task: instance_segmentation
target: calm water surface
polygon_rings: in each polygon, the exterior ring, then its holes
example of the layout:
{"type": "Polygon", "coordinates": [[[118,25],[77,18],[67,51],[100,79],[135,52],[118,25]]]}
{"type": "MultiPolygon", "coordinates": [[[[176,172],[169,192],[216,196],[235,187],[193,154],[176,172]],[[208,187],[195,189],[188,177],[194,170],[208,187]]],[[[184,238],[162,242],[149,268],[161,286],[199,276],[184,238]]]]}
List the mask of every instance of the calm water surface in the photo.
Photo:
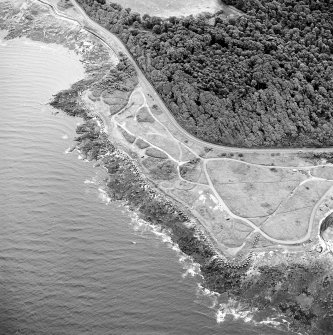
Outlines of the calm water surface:
{"type": "Polygon", "coordinates": [[[53,94],[83,77],[83,69],[77,58],[60,46],[42,44],[23,39],[0,43],[0,218],[0,335],[21,334],[75,335],[92,334],[96,335],[115,334],[196,334],[200,335],[219,334],[287,334],[262,326],[258,327],[240,320],[216,323],[217,305],[214,309],[214,298],[206,295],[198,289],[199,276],[192,276],[194,269],[190,261],[172,249],[165,236],[158,236],[132,218],[121,205],[112,203],[106,206],[98,184],[103,178],[103,172],[77,158],[77,153],[65,154],[66,149],[72,144],[76,123],[81,121],[55,113],[47,104],[53,94]]]}

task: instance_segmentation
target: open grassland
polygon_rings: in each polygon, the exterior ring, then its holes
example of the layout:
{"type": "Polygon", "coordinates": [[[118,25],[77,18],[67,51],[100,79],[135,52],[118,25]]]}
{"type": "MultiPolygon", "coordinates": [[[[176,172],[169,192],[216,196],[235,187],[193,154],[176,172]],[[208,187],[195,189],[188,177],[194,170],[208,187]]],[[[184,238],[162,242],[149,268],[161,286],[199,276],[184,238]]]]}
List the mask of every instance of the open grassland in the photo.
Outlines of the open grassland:
{"type": "Polygon", "coordinates": [[[311,215],[315,206],[332,186],[333,182],[329,182],[320,180],[311,180],[298,187],[294,194],[283,201],[276,212],[270,217],[267,220],[262,226],[264,232],[277,239],[286,240],[290,239],[291,236],[296,239],[306,236],[311,227],[311,215]]]}
{"type": "Polygon", "coordinates": [[[325,165],[326,166],[320,166],[316,167],[311,170],[311,175],[314,177],[321,178],[327,180],[333,180],[333,166],[329,166],[325,165]]]}
{"type": "Polygon", "coordinates": [[[190,210],[199,220],[216,248],[227,254],[236,256],[240,251],[250,250],[253,232],[260,233],[262,240],[261,245],[273,245],[279,243],[291,245],[306,241],[312,231],[311,214],[323,195],[331,186],[331,176],[333,169],[329,164],[319,165],[311,165],[311,160],[305,159],[298,155],[287,152],[268,151],[246,152],[235,151],[223,154],[219,149],[206,147],[180,131],[162,110],[156,108],[151,97],[147,97],[139,85],[133,92],[126,108],[114,115],[108,114],[111,138],[123,146],[132,157],[137,157],[139,164],[148,176],[167,194],[190,210]]]}
{"type": "MultiPolygon", "coordinates": [[[[88,78],[57,94],[51,104],[70,115],[84,117],[84,122],[77,127],[76,147],[88,161],[95,160],[107,169],[108,175],[106,182],[108,193],[112,199],[124,201],[145,220],[168,230],[173,241],[187,254],[200,264],[206,287],[220,293],[234,293],[255,308],[264,309],[268,304],[304,323],[322,321],[330,312],[326,301],[333,301],[327,294],[332,291],[332,284],[327,283],[326,271],[320,266],[329,259],[322,256],[327,251],[322,244],[318,246],[318,232],[320,223],[329,213],[333,205],[332,182],[332,155],[329,149],[306,150],[306,156],[297,150],[251,150],[213,146],[192,137],[175,124],[148,86],[134,73],[133,68],[123,56],[109,52],[108,43],[115,43],[112,36],[102,33],[106,40],[101,44],[96,35],[86,44],[88,32],[78,23],[73,26],[59,27],[49,7],[36,14],[36,2],[29,2],[22,10],[23,14],[15,17],[15,26],[10,26],[10,39],[23,35],[49,42],[55,39],[82,55],[88,74],[88,78]],[[313,298],[313,302],[310,310],[308,301],[313,298]],[[46,26],[52,33],[42,31],[46,26]]],[[[2,7],[0,1],[0,25],[3,11],[8,9],[2,7]]],[[[73,8],[63,10],[72,13],[73,8]]]]}
{"type": "MultiPolygon", "coordinates": [[[[311,233],[317,229],[318,221],[312,220],[313,212],[319,209],[322,195],[331,187],[333,172],[329,154],[313,154],[308,151],[306,155],[293,151],[268,149],[264,150],[217,147],[197,140],[182,130],[174,121],[153,93],[147,93],[147,88],[141,79],[135,83],[133,75],[119,70],[127,64],[94,38],[88,43],[77,43],[76,38],[87,39],[87,33],[82,31],[78,25],[64,32],[64,28],[57,25],[52,15],[46,10],[36,20],[34,29],[29,33],[31,38],[43,39],[47,42],[55,39],[82,54],[90,61],[86,63],[87,71],[101,70],[95,83],[82,92],[80,96],[84,105],[90,110],[92,117],[98,118],[102,129],[112,142],[120,146],[130,157],[135,158],[141,171],[163,191],[192,211],[220,250],[233,253],[236,247],[247,248],[254,232],[259,234],[269,244],[279,243],[291,245],[307,241],[311,233]],[[108,72],[103,71],[108,67],[108,72]]],[[[19,36],[23,29],[14,28],[10,33],[12,37],[19,36]]],[[[70,7],[62,10],[79,15],[75,8],[70,7]]],[[[22,18],[23,26],[28,19],[22,18]]]]}
{"type": "Polygon", "coordinates": [[[220,195],[225,201],[230,209],[236,214],[240,216],[249,218],[269,215],[273,213],[279,205],[306,177],[302,171],[285,168],[269,168],[261,166],[246,164],[239,161],[228,160],[224,160],[223,163],[219,160],[207,161],[207,170],[213,184],[220,195]]]}

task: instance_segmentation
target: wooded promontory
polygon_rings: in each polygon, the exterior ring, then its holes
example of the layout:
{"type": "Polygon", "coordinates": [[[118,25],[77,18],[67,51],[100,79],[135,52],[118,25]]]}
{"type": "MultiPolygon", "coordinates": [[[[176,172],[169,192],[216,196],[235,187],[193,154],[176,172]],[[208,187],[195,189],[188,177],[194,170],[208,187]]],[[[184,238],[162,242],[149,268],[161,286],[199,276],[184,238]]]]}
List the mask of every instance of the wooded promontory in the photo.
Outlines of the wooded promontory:
{"type": "Polygon", "coordinates": [[[203,14],[198,16],[161,18],[132,12],[129,8],[123,9],[120,5],[99,0],[79,0],[80,5],[84,8],[91,18],[115,34],[123,41],[182,127],[197,137],[213,143],[249,147],[302,147],[333,146],[333,0],[225,0],[226,5],[233,5],[245,14],[238,17],[226,18],[221,11],[214,14],[203,14]]]}

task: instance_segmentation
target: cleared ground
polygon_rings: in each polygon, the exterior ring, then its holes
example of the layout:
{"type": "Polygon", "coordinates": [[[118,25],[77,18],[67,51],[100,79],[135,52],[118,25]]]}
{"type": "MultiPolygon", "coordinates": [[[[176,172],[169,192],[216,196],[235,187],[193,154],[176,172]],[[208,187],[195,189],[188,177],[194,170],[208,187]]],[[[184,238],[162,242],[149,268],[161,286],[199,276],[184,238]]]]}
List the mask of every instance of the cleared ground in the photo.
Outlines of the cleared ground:
{"type": "Polygon", "coordinates": [[[229,208],[236,214],[240,216],[249,218],[273,214],[279,205],[306,177],[302,171],[285,168],[269,168],[262,166],[253,165],[231,160],[213,160],[207,162],[207,171],[216,190],[225,201],[229,208]]]}
{"type": "Polygon", "coordinates": [[[135,153],[146,174],[166,193],[189,209],[199,220],[215,247],[227,254],[235,256],[240,252],[251,248],[254,233],[262,237],[261,245],[270,247],[275,244],[291,245],[305,242],[309,239],[314,229],[312,219],[314,209],[333,184],[333,165],[311,166],[310,162],[290,153],[255,152],[251,153],[224,153],[218,150],[203,146],[187,137],[174,125],[163,111],[152,107],[151,99],[145,95],[143,89],[139,86],[131,97],[127,108],[116,115],[109,115],[111,128],[110,135],[114,141],[121,142],[129,153],[135,153]],[[154,152],[158,153],[158,157],[152,156],[154,152]],[[129,133],[124,136],[124,129],[129,133]]]}
{"type": "MultiPolygon", "coordinates": [[[[263,248],[281,245],[292,247],[316,238],[321,219],[332,205],[333,195],[331,191],[333,176],[333,166],[322,159],[311,159],[311,151],[331,153],[332,149],[267,149],[263,150],[221,147],[205,143],[188,134],[177,124],[137,66],[139,84],[131,95],[126,107],[116,113],[114,107],[119,101],[96,92],[87,92],[82,96],[87,105],[103,124],[102,128],[112,141],[137,160],[139,167],[158,187],[175,200],[188,208],[199,221],[202,228],[214,246],[223,252],[233,256],[252,248],[254,236],[260,235],[259,245],[263,248]]],[[[92,22],[77,7],[75,12],[73,8],[66,11],[83,23],[82,16],[90,28],[103,36],[110,49],[121,51],[130,58],[123,46],[116,38],[92,22]]],[[[169,3],[164,1],[163,5],[167,7],[169,3]]]]}

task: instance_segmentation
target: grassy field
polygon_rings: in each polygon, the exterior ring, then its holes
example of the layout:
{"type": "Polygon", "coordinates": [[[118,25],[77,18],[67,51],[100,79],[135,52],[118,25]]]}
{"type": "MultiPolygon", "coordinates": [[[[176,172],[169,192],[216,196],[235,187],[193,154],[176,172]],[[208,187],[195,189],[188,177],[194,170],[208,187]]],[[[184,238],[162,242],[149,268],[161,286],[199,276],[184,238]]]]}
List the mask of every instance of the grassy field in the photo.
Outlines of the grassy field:
{"type": "Polygon", "coordinates": [[[225,201],[230,209],[236,214],[240,216],[250,218],[270,215],[276,210],[279,205],[297,186],[302,181],[306,179],[303,173],[292,169],[284,168],[268,168],[263,166],[251,165],[232,160],[214,161],[207,161],[207,169],[213,184],[220,195],[225,201]]]}
{"type": "Polygon", "coordinates": [[[143,170],[164,192],[188,208],[200,221],[205,230],[210,236],[215,246],[230,255],[236,255],[238,251],[251,249],[251,238],[254,228],[266,236],[261,239],[260,245],[270,247],[275,244],[271,239],[280,243],[308,239],[311,214],[317,203],[332,184],[333,174],[333,166],[311,166],[311,161],[306,161],[296,154],[264,152],[243,153],[239,152],[224,152],[222,148],[211,148],[195,141],[176,127],[164,111],[153,108],[153,99],[143,95],[141,89],[137,88],[132,95],[126,109],[111,117],[111,124],[113,125],[112,138],[123,143],[131,155],[136,155],[143,170]]]}
{"type": "Polygon", "coordinates": [[[316,180],[310,181],[300,186],[299,187],[292,196],[284,200],[279,208],[274,215],[269,218],[262,226],[263,231],[275,238],[283,240],[294,239],[300,238],[306,234],[308,230],[311,213],[316,204],[333,184],[333,182],[320,181],[316,180]]]}

